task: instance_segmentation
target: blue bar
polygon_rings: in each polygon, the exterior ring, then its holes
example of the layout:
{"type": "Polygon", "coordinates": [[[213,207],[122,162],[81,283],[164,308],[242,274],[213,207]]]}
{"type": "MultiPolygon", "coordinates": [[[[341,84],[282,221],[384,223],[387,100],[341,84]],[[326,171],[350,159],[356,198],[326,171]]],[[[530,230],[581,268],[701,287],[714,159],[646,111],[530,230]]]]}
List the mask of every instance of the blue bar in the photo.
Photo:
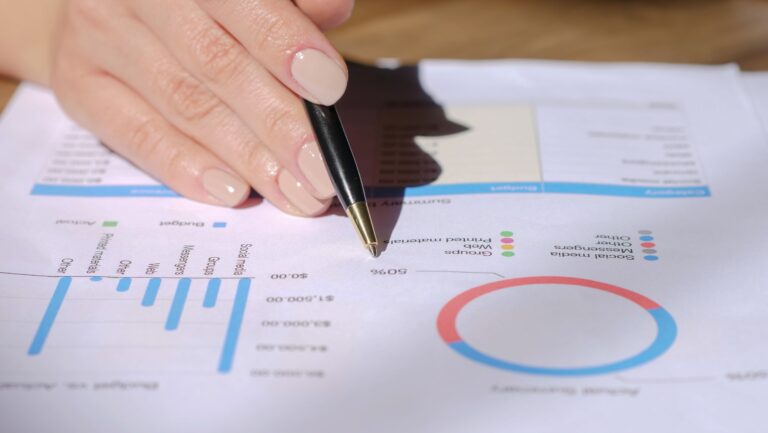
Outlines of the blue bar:
{"type": "Polygon", "coordinates": [[[34,184],[31,195],[60,196],[95,197],[179,197],[179,195],[164,185],[58,185],[34,184]]]}
{"type": "Polygon", "coordinates": [[[40,354],[42,350],[52,326],[55,320],[72,281],[71,277],[60,278],[34,337],[32,342],[28,350],[28,355],[32,356],[40,354]]]}
{"type": "Polygon", "coordinates": [[[221,373],[227,373],[231,370],[238,339],[243,319],[251,282],[251,279],[239,279],[236,293],[221,355],[218,370],[221,373]]]}
{"type": "Polygon", "coordinates": [[[476,194],[501,193],[542,193],[542,184],[539,182],[513,182],[511,183],[475,183],[457,184],[429,185],[406,187],[387,187],[383,186],[371,187],[367,189],[367,195],[372,198],[381,198],[401,196],[410,197],[437,195],[453,195],[476,194]]]}
{"type": "Polygon", "coordinates": [[[208,308],[213,308],[216,303],[220,285],[221,280],[218,278],[214,278],[209,280],[203,303],[203,307],[208,308]]]}
{"type": "Polygon", "coordinates": [[[129,290],[131,283],[131,278],[125,277],[124,278],[120,278],[118,283],[117,290],[119,292],[125,292],[129,290]]]}
{"type": "Polygon", "coordinates": [[[179,280],[169,313],[165,326],[165,330],[177,330],[189,290],[191,280],[188,278],[183,278],[179,280]]]}
{"type": "Polygon", "coordinates": [[[575,183],[552,182],[546,182],[544,185],[544,193],[551,193],[578,194],[631,197],[666,198],[708,197],[711,196],[709,188],[705,186],[685,187],[658,187],[636,186],[593,184],[575,183]]]}
{"type": "Polygon", "coordinates": [[[141,305],[147,307],[154,305],[157,297],[161,281],[161,278],[151,278],[148,283],[144,296],[143,296],[141,305]]]}
{"type": "MultiPolygon", "coordinates": [[[[497,182],[495,183],[470,183],[397,187],[377,186],[367,188],[369,198],[412,197],[443,195],[516,193],[558,193],[634,197],[667,198],[709,197],[711,193],[707,186],[657,187],[558,182],[497,182]]],[[[163,185],[56,185],[34,184],[31,195],[93,197],[180,197],[176,193],[163,185]]],[[[216,228],[226,227],[217,222],[212,225],[216,228]]]]}
{"type": "Polygon", "coordinates": [[[617,185],[558,182],[500,182],[498,183],[478,183],[427,185],[408,187],[387,187],[383,186],[371,187],[367,189],[368,196],[372,198],[402,197],[415,197],[437,195],[494,194],[523,193],[555,193],[656,198],[670,198],[707,197],[711,195],[709,188],[705,186],[665,187],[617,185]]]}

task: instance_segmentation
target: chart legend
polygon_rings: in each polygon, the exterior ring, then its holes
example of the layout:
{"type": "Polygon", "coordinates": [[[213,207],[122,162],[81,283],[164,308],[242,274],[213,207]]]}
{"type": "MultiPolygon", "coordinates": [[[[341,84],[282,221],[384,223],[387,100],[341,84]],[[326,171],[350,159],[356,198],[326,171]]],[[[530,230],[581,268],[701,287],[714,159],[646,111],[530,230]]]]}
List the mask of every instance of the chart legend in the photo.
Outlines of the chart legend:
{"type": "Polygon", "coordinates": [[[500,249],[502,250],[501,255],[504,257],[515,257],[514,247],[515,249],[514,240],[514,232],[507,230],[505,230],[500,233],[501,238],[499,240],[501,244],[500,249]]]}

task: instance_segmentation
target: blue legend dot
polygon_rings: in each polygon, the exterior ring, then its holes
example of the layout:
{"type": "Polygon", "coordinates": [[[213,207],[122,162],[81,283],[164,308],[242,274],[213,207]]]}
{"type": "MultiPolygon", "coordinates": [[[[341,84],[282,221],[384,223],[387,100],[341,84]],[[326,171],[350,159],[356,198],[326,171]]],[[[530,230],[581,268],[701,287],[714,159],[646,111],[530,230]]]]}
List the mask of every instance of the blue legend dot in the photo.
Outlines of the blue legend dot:
{"type": "Polygon", "coordinates": [[[90,280],[96,282],[97,282],[102,280],[102,277],[98,276],[97,276],[90,277],[90,280]]]}
{"type": "Polygon", "coordinates": [[[655,255],[648,255],[644,256],[644,259],[648,261],[655,261],[659,259],[659,257],[655,255]]]}
{"type": "Polygon", "coordinates": [[[228,225],[227,224],[226,222],[214,222],[212,226],[214,227],[212,228],[224,228],[228,225]]]}
{"type": "Polygon", "coordinates": [[[652,241],[655,239],[651,236],[641,236],[639,239],[642,241],[652,241]]]}

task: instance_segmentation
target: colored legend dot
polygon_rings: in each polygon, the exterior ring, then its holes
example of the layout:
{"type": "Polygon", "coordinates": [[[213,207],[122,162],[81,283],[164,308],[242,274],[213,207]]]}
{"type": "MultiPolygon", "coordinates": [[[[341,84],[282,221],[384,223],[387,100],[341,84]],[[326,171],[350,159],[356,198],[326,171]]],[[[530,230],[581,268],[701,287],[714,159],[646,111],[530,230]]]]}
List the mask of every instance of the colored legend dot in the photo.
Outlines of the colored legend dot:
{"type": "Polygon", "coordinates": [[[117,221],[104,221],[102,225],[104,227],[116,227],[118,223],[117,221]]]}
{"type": "Polygon", "coordinates": [[[98,276],[97,276],[90,277],[90,280],[96,282],[97,282],[102,280],[102,277],[98,276]]]}
{"type": "Polygon", "coordinates": [[[227,223],[225,222],[214,222],[212,225],[213,228],[225,228],[227,225],[227,223]]]}
{"type": "Polygon", "coordinates": [[[500,232],[501,237],[500,242],[501,242],[500,249],[502,250],[501,255],[504,257],[512,257],[516,254],[512,251],[514,248],[514,239],[511,237],[515,234],[509,230],[504,230],[500,232]]]}
{"type": "Polygon", "coordinates": [[[643,242],[639,245],[644,248],[642,251],[645,255],[643,256],[644,260],[649,261],[656,261],[660,258],[656,255],[657,251],[655,248],[656,244],[653,242],[655,237],[651,236],[653,231],[648,230],[639,230],[638,232],[641,236],[638,238],[643,242]]]}

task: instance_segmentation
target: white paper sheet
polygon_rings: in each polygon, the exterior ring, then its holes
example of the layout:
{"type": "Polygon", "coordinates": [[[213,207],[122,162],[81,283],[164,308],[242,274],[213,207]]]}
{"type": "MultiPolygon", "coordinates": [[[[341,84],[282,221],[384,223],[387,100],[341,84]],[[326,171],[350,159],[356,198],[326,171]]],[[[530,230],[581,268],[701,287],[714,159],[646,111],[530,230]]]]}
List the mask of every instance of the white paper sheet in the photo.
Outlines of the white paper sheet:
{"type": "Polygon", "coordinates": [[[766,131],[768,131],[768,73],[764,72],[747,72],[742,74],[742,77],[746,92],[750,97],[755,107],[763,121],[766,131]]]}
{"type": "Polygon", "coordinates": [[[286,217],[265,203],[231,211],[185,201],[109,152],[67,120],[46,91],[24,84],[0,122],[1,171],[7,180],[0,186],[0,428],[1,432],[213,432],[636,432],[641,431],[762,432],[768,388],[768,185],[766,136],[735,67],[607,65],[512,61],[482,62],[427,61],[416,68],[381,69],[353,67],[350,93],[340,108],[369,186],[377,230],[388,246],[379,259],[369,258],[340,211],[314,220],[286,217]]]}

